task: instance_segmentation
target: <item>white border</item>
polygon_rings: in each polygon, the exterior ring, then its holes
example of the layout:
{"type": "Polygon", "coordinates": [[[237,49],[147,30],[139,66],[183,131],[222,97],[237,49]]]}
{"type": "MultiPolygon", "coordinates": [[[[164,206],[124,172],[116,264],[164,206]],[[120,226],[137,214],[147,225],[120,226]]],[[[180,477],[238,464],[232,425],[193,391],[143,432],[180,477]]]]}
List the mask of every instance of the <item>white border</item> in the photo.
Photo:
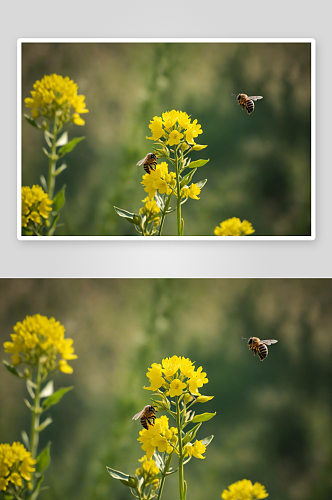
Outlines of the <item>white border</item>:
{"type": "Polygon", "coordinates": [[[41,240],[54,241],[71,240],[75,241],[130,240],[138,241],[156,240],[154,241],[173,240],[181,241],[192,240],[232,241],[236,240],[245,241],[267,241],[316,240],[316,234],[316,40],[312,38],[109,38],[19,38],[17,42],[17,239],[21,241],[37,241],[41,240]],[[22,102],[22,43],[311,43],[311,49],[311,236],[226,236],[222,237],[212,236],[163,236],[159,237],[151,236],[57,236],[21,236],[21,209],[22,161],[22,102]]]}

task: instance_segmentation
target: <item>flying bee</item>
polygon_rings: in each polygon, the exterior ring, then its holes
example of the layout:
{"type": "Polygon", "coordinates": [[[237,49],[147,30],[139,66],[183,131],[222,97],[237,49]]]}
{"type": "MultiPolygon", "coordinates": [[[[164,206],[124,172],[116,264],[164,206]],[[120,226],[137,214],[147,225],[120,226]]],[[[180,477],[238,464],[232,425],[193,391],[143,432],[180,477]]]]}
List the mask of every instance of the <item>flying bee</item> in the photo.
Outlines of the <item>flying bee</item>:
{"type": "Polygon", "coordinates": [[[157,165],[157,158],[155,154],[153,153],[148,153],[144,158],[137,163],[137,166],[141,166],[143,163],[143,167],[146,173],[150,174],[151,172],[155,170],[155,166],[157,165]]]}
{"type": "Polygon", "coordinates": [[[148,424],[147,426],[148,422],[150,426],[154,425],[154,424],[156,417],[156,411],[154,406],[150,405],[146,405],[143,409],[143,410],[139,412],[135,415],[133,416],[132,420],[136,420],[140,417],[141,426],[142,424],[143,428],[148,429],[148,424]]]}
{"type": "Polygon", "coordinates": [[[279,341],[271,339],[267,340],[261,340],[257,337],[250,337],[249,339],[243,338],[243,339],[247,341],[247,345],[249,346],[249,349],[253,351],[254,355],[258,354],[260,361],[262,361],[266,358],[268,354],[268,350],[267,345],[269,345],[277,343],[279,341]]]}
{"type": "Polygon", "coordinates": [[[242,111],[245,107],[249,116],[254,110],[254,101],[264,98],[261,96],[247,96],[247,95],[243,93],[236,95],[234,94],[230,94],[234,96],[235,96],[239,104],[241,105],[242,109],[242,111]]]}

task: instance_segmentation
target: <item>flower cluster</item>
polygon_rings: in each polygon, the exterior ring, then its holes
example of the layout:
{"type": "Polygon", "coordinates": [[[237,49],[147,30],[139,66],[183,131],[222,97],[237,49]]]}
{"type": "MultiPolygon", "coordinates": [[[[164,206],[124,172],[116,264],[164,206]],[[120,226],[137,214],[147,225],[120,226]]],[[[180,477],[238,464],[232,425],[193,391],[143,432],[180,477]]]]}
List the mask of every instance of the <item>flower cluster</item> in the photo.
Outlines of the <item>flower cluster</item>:
{"type": "Polygon", "coordinates": [[[201,189],[197,184],[193,183],[189,186],[191,187],[186,186],[181,189],[181,198],[184,198],[201,199],[197,196],[200,194],[201,190],[201,189]]]}
{"type": "Polygon", "coordinates": [[[30,221],[40,227],[44,221],[48,226],[49,224],[48,217],[49,213],[52,209],[51,207],[53,202],[49,199],[48,194],[43,191],[42,187],[34,184],[32,188],[28,187],[22,187],[21,192],[22,218],[22,227],[25,228],[27,227],[30,221]],[[40,218],[42,217],[45,221],[40,218]]]}
{"type": "Polygon", "coordinates": [[[30,92],[32,97],[25,98],[26,106],[32,108],[31,114],[32,118],[36,119],[40,116],[44,116],[45,118],[52,119],[56,116],[60,126],[71,121],[78,125],[86,124],[79,114],[87,113],[89,109],[86,109],[85,96],[77,94],[78,89],[78,85],[68,77],[55,74],[44,76],[41,81],[37,80],[33,86],[34,90],[30,92]],[[72,107],[75,112],[71,114],[72,107]]]}
{"type": "Polygon", "coordinates": [[[143,179],[141,183],[144,187],[144,190],[147,192],[150,199],[153,199],[157,191],[161,194],[165,193],[170,196],[176,185],[176,179],[175,181],[176,174],[173,172],[168,173],[168,166],[166,162],[162,162],[161,164],[157,165],[155,170],[148,174],[147,173],[143,175],[143,179]]]}
{"type": "Polygon", "coordinates": [[[139,476],[143,478],[145,486],[152,485],[152,491],[156,490],[159,486],[160,481],[157,477],[160,471],[156,465],[154,460],[152,458],[148,458],[145,454],[139,461],[141,462],[141,466],[136,470],[136,476],[139,476]]]}
{"type": "Polygon", "coordinates": [[[242,481],[235,482],[228,487],[228,490],[224,490],[221,496],[222,500],[250,500],[263,499],[267,497],[268,495],[263,485],[257,482],[253,485],[250,480],[243,479],[242,481]]]}
{"type": "Polygon", "coordinates": [[[141,448],[145,451],[148,459],[151,458],[156,448],[157,448],[160,453],[165,452],[168,454],[170,454],[177,442],[177,429],[174,427],[169,428],[169,424],[168,423],[169,419],[165,416],[161,416],[155,420],[155,424],[146,429],[139,432],[139,436],[138,441],[142,444],[141,448]]]}
{"type": "Polygon", "coordinates": [[[224,221],[220,223],[220,225],[215,228],[214,233],[217,236],[242,236],[251,234],[255,232],[253,228],[251,223],[246,220],[241,221],[239,218],[234,217],[224,221]]]}
{"type": "Polygon", "coordinates": [[[147,197],[141,201],[144,203],[144,207],[140,207],[139,213],[145,216],[148,221],[159,221],[159,216],[157,215],[160,211],[160,209],[157,204],[155,200],[148,197],[147,197]]]}
{"type": "Polygon", "coordinates": [[[147,374],[146,374],[150,381],[150,387],[143,387],[146,389],[156,391],[162,387],[166,389],[165,395],[169,395],[170,397],[179,396],[185,392],[189,393],[196,396],[200,395],[198,389],[209,381],[206,377],[206,373],[202,371],[202,367],[199,367],[196,371],[194,364],[189,358],[179,357],[175,355],[173,357],[164,359],[162,360],[162,364],[153,363],[147,374]]]}
{"type": "Polygon", "coordinates": [[[195,144],[194,138],[203,132],[200,124],[198,124],[196,119],[192,122],[189,115],[185,112],[173,110],[171,111],[162,113],[162,117],[155,116],[150,122],[149,128],[151,129],[152,137],[148,137],[146,138],[155,141],[161,139],[169,146],[173,146],[185,141],[190,144],[195,144]]]}
{"type": "Polygon", "coordinates": [[[33,465],[37,462],[32,457],[30,452],[26,450],[22,443],[14,442],[11,447],[8,443],[0,444],[0,491],[5,491],[10,485],[10,483],[19,488],[24,488],[24,480],[29,481],[31,480],[31,473],[35,471],[33,465]]]}
{"type": "Polygon", "coordinates": [[[203,459],[205,458],[202,454],[206,451],[206,447],[202,442],[202,440],[196,440],[194,444],[188,443],[185,447],[184,452],[185,450],[185,455],[193,456],[197,458],[203,459]]]}
{"type": "Polygon", "coordinates": [[[42,372],[44,375],[55,369],[59,369],[65,373],[73,373],[73,368],[66,362],[77,358],[72,347],[73,340],[64,337],[65,327],[53,318],[48,319],[47,317],[37,314],[33,316],[28,316],[21,322],[16,323],[13,329],[15,333],[11,334],[12,342],[4,342],[5,352],[12,354],[11,358],[13,366],[16,366],[23,362],[31,366],[35,366],[40,362],[42,365],[42,372]],[[60,354],[62,358],[57,362],[57,354],[60,354]]]}

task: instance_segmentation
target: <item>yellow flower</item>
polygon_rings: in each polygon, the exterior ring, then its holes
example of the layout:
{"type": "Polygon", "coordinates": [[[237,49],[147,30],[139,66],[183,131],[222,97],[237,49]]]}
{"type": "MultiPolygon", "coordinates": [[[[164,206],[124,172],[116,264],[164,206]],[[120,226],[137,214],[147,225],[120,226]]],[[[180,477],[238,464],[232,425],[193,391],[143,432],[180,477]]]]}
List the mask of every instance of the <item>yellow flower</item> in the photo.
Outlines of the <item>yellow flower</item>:
{"type": "Polygon", "coordinates": [[[26,450],[22,443],[14,442],[11,447],[8,443],[0,444],[0,491],[5,491],[10,481],[19,489],[24,487],[23,478],[27,481],[31,481],[31,473],[35,471],[34,464],[37,462],[32,457],[30,452],[26,450]]]}
{"type": "Polygon", "coordinates": [[[146,483],[147,481],[147,476],[156,476],[159,472],[159,470],[155,463],[154,459],[150,459],[145,455],[140,459],[139,460],[142,464],[140,468],[136,469],[136,475],[139,475],[146,478],[146,483]]]}
{"type": "Polygon", "coordinates": [[[193,199],[201,199],[196,195],[200,194],[201,190],[195,183],[193,183],[189,186],[191,187],[186,186],[182,188],[181,193],[181,197],[184,198],[189,198],[189,197],[193,199]]]}
{"type": "Polygon", "coordinates": [[[187,385],[187,384],[178,379],[173,379],[170,385],[170,389],[168,392],[171,398],[172,397],[181,395],[183,393],[183,389],[185,389],[187,385]]]}
{"type": "Polygon", "coordinates": [[[223,500],[250,500],[263,499],[268,496],[264,486],[257,482],[253,485],[250,480],[243,479],[242,481],[238,481],[232,484],[228,488],[228,490],[224,490],[221,496],[223,500]]]}
{"type": "Polygon", "coordinates": [[[189,143],[194,143],[194,138],[203,133],[202,128],[201,130],[201,125],[197,123],[197,119],[195,119],[194,122],[189,125],[187,129],[185,134],[186,136],[186,141],[189,143]]]}
{"type": "Polygon", "coordinates": [[[202,387],[204,383],[205,384],[208,383],[208,379],[206,377],[206,373],[202,371],[202,367],[199,367],[195,373],[194,371],[190,378],[189,383],[189,387],[190,393],[194,394],[195,395],[200,395],[198,388],[202,387]]]}
{"type": "Polygon", "coordinates": [[[168,173],[168,166],[166,162],[162,162],[162,163],[156,166],[156,170],[148,174],[143,175],[141,184],[146,187],[143,188],[148,194],[150,199],[154,198],[157,191],[161,194],[166,193],[167,195],[171,194],[176,184],[175,176],[176,177],[174,172],[168,173]]]}
{"type": "Polygon", "coordinates": [[[49,213],[52,209],[51,206],[53,202],[49,198],[47,193],[45,193],[41,187],[34,184],[32,188],[28,187],[22,187],[21,192],[22,225],[22,227],[27,227],[30,220],[34,223],[38,225],[42,224],[41,217],[44,219],[47,225],[49,213]]]}
{"type": "Polygon", "coordinates": [[[147,139],[154,140],[156,141],[162,137],[164,132],[162,126],[162,118],[160,117],[155,116],[150,122],[149,128],[151,129],[152,133],[152,137],[146,137],[147,139]]]}
{"type": "Polygon", "coordinates": [[[27,316],[22,322],[18,322],[14,327],[15,333],[11,334],[12,342],[8,341],[4,343],[5,352],[12,354],[11,360],[14,366],[24,362],[34,367],[43,356],[44,360],[42,364],[42,372],[47,373],[58,368],[65,373],[72,373],[73,369],[67,364],[67,360],[77,359],[77,355],[74,355],[73,340],[64,336],[66,328],[53,318],[48,319],[47,317],[37,314],[33,316],[27,316]],[[62,359],[57,363],[57,354],[61,355],[62,359]]]}
{"type": "Polygon", "coordinates": [[[162,116],[163,124],[166,130],[172,128],[175,124],[178,118],[178,113],[177,111],[173,109],[172,111],[162,113],[162,116]]]}
{"type": "Polygon", "coordinates": [[[66,123],[72,121],[78,125],[84,125],[85,121],[78,116],[89,111],[86,107],[85,100],[85,95],[77,95],[78,86],[68,77],[62,77],[61,75],[54,74],[50,75],[45,75],[41,81],[37,80],[33,86],[34,90],[30,92],[32,97],[25,98],[26,106],[32,108],[31,116],[36,119],[40,116],[50,119],[57,117],[58,125],[62,126],[66,123]],[[72,107],[75,112],[71,115],[72,107]]]}
{"type": "Polygon", "coordinates": [[[164,380],[162,376],[162,369],[160,364],[153,363],[151,368],[148,369],[148,373],[146,374],[150,381],[150,387],[144,387],[144,389],[152,390],[155,391],[159,389],[163,384],[164,380]]]}
{"type": "Polygon", "coordinates": [[[174,356],[170,358],[166,358],[162,360],[163,372],[166,378],[170,378],[171,377],[176,373],[179,368],[180,364],[180,359],[175,354],[174,356]]]}
{"type": "Polygon", "coordinates": [[[220,226],[215,227],[214,234],[217,236],[242,236],[251,234],[255,232],[252,226],[253,225],[246,220],[244,220],[241,222],[239,218],[234,217],[224,221],[220,223],[220,226]]]}
{"type": "Polygon", "coordinates": [[[172,426],[169,430],[168,419],[165,415],[161,417],[156,419],[154,425],[150,427],[139,432],[139,436],[138,441],[143,444],[141,447],[146,453],[147,458],[151,458],[156,448],[161,452],[167,451],[165,453],[170,454],[173,448],[169,441],[173,442],[173,436],[177,433],[177,429],[172,426]]]}
{"type": "Polygon", "coordinates": [[[182,374],[188,378],[191,376],[195,369],[195,368],[192,362],[189,358],[180,357],[179,360],[179,367],[182,374]]]}
{"type": "Polygon", "coordinates": [[[197,458],[203,459],[206,458],[202,455],[206,450],[206,446],[200,441],[196,440],[196,441],[193,446],[190,442],[185,447],[185,455],[193,456],[197,458]]]}
{"type": "Polygon", "coordinates": [[[176,145],[180,143],[182,138],[185,135],[175,130],[173,130],[169,135],[169,140],[168,138],[167,144],[171,146],[174,145],[176,145]]]}

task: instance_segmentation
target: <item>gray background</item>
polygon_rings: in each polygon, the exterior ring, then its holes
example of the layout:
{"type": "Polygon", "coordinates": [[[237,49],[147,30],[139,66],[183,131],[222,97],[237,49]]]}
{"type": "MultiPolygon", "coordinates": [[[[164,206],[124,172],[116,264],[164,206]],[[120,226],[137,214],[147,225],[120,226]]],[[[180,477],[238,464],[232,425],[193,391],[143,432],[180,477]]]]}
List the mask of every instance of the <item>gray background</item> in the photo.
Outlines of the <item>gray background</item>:
{"type": "Polygon", "coordinates": [[[268,1],[260,2],[238,1],[234,2],[173,0],[163,1],[70,1],[54,3],[46,0],[33,2],[2,2],[3,19],[0,46],[2,67],[1,90],[1,124],[2,152],[1,181],[1,233],[2,237],[0,277],[93,277],[172,277],[264,277],[268,276],[303,277],[331,277],[331,176],[330,148],[331,136],[329,100],[328,94],[331,80],[331,32],[330,25],[331,3],[323,1],[268,1]],[[234,37],[308,37],[317,39],[317,192],[316,197],[317,217],[315,241],[210,241],[17,241],[16,233],[16,40],[24,37],[105,37],[189,37],[198,38],[215,37],[219,38],[234,37]]]}

